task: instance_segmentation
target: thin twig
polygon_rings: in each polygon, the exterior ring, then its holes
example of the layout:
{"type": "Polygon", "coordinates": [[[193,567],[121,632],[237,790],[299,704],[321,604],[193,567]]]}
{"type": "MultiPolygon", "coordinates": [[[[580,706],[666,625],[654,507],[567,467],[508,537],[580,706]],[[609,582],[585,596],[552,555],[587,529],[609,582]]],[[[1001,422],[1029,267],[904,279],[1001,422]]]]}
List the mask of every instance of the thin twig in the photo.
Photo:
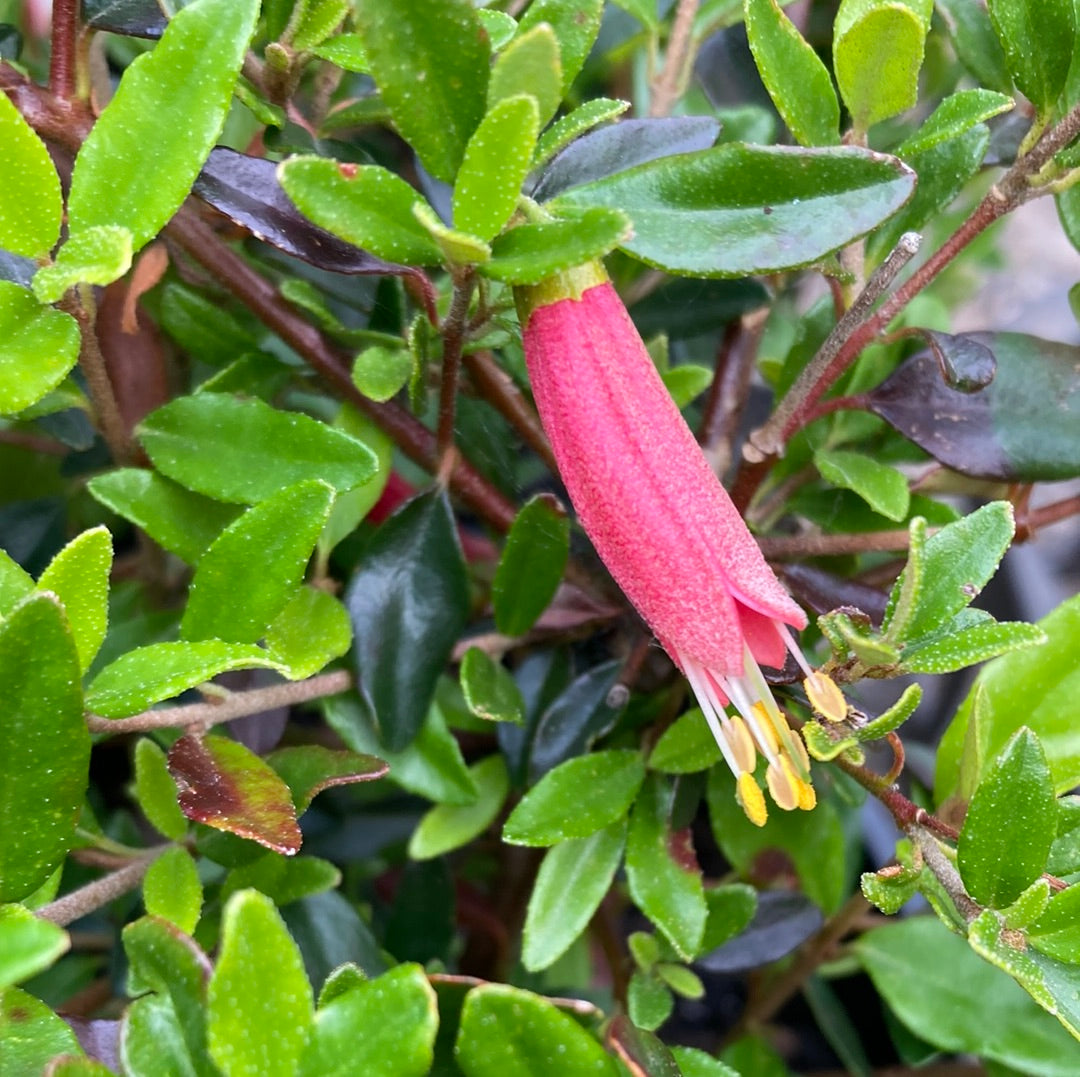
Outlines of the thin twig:
{"type": "Polygon", "coordinates": [[[143,732],[155,729],[217,724],[318,698],[339,694],[348,690],[353,682],[349,671],[337,670],[297,682],[290,682],[230,695],[220,702],[208,702],[147,711],[127,718],[109,719],[93,714],[86,715],[87,727],[94,733],[114,733],[143,732]]]}
{"type": "Polygon", "coordinates": [[[467,268],[456,272],[455,277],[452,301],[446,318],[441,328],[443,348],[436,447],[437,460],[443,461],[454,445],[454,432],[459,371],[468,319],[468,312],[475,284],[475,273],[467,268]]]}
{"type": "Polygon", "coordinates": [[[52,10],[51,48],[49,74],[49,85],[52,93],[62,100],[68,100],[75,96],[77,83],[77,42],[79,30],[79,0],[53,0],[52,10]]]}
{"type": "Polygon", "coordinates": [[[701,0],[679,0],[668,41],[664,66],[654,81],[652,88],[652,99],[649,112],[650,117],[662,117],[668,115],[681,95],[688,81],[689,68],[693,60],[693,23],[701,0]]]}
{"type": "Polygon", "coordinates": [[[153,862],[163,853],[174,846],[170,842],[147,851],[147,853],[127,865],[36,910],[35,916],[62,926],[72,923],[136,888],[153,862]]]}

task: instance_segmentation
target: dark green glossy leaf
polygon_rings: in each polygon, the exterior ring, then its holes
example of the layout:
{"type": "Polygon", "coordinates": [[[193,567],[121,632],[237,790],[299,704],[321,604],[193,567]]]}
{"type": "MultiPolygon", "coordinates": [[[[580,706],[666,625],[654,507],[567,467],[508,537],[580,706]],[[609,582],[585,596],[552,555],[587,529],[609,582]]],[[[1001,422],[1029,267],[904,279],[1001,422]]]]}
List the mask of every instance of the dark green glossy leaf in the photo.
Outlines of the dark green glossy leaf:
{"type": "Polygon", "coordinates": [[[528,502],[516,517],[508,535],[494,578],[492,596],[496,625],[501,633],[512,636],[522,635],[528,630],[550,602],[561,579],[569,550],[569,520],[563,508],[551,496],[539,495],[528,502]]]}
{"type": "Polygon", "coordinates": [[[833,145],[839,141],[839,105],[828,71],[814,50],[784,14],[776,0],[747,0],[745,7],[745,22],[748,41],[763,80],[778,110],[794,136],[803,145],[833,145]]]}
{"type": "Polygon", "coordinates": [[[422,195],[394,173],[377,166],[340,165],[332,160],[315,157],[297,157],[283,162],[277,171],[280,183],[288,196],[306,217],[329,232],[382,258],[414,265],[432,264],[441,261],[440,251],[425,228],[417,222],[412,212],[413,205],[425,204],[422,195]]]}
{"type": "Polygon", "coordinates": [[[219,830],[245,838],[287,855],[298,852],[302,840],[289,788],[268,764],[238,742],[216,735],[197,737],[188,733],[175,742],[168,752],[169,770],[180,790],[179,805],[187,817],[219,830]]]}
{"type": "Polygon", "coordinates": [[[1029,1074],[1070,1077],[1077,1046],[1067,1033],[1005,974],[977,956],[966,943],[933,918],[925,916],[892,923],[861,936],[853,948],[883,998],[906,1027],[942,1050],[973,1053],[1029,1074]],[[980,1000],[978,1006],[970,1005],[973,998],[980,1000]]]}
{"type": "Polygon", "coordinates": [[[231,1077],[294,1077],[313,1024],[312,991],[297,948],[270,899],[251,889],[234,894],[223,913],[221,950],[207,992],[207,1035],[210,1057],[231,1077]]]}
{"type": "Polygon", "coordinates": [[[536,99],[530,94],[524,93],[501,98],[493,105],[469,140],[453,192],[453,227],[489,242],[502,230],[517,206],[523,182],[529,170],[539,128],[536,99]]]}
{"type": "Polygon", "coordinates": [[[310,1043],[301,1060],[297,1077],[346,1077],[359,1073],[376,1077],[423,1077],[430,1072],[438,1018],[435,994],[420,965],[403,964],[373,980],[350,988],[320,1008],[316,1015],[310,1043]]]}
{"type": "Polygon", "coordinates": [[[14,1075],[41,1074],[50,1060],[60,1054],[81,1055],[81,1049],[72,1028],[40,1000],[16,987],[6,987],[0,991],[0,1071],[14,1075]]]}
{"type": "Polygon", "coordinates": [[[356,11],[357,24],[363,39],[371,72],[401,136],[413,146],[427,170],[438,179],[451,182],[463,158],[467,142],[484,115],[489,74],[489,43],[470,0],[417,0],[404,6],[394,0],[357,0],[356,11]]]}
{"type": "Polygon", "coordinates": [[[19,900],[37,889],[60,863],[74,836],[76,820],[87,789],[90,737],[83,719],[77,649],[62,609],[53,597],[44,594],[27,597],[0,626],[0,676],[5,702],[0,712],[0,830],[5,836],[0,846],[0,901],[19,900]]]}
{"type": "Polygon", "coordinates": [[[709,887],[705,892],[708,914],[701,950],[706,953],[722,946],[734,937],[739,935],[752,923],[757,907],[757,892],[750,886],[738,882],[725,885],[709,887]]]}
{"type": "Polygon", "coordinates": [[[991,22],[1004,51],[1009,70],[1017,86],[1043,115],[1050,112],[1065,86],[1070,67],[1076,29],[1076,11],[1070,0],[987,0],[987,8],[991,22]]]}
{"type": "Polygon", "coordinates": [[[463,806],[440,804],[429,810],[420,821],[409,842],[408,851],[412,859],[421,860],[434,858],[466,844],[484,832],[495,819],[502,807],[509,789],[509,783],[505,760],[497,754],[485,758],[470,768],[470,775],[478,790],[478,796],[474,803],[463,806]]]}
{"type": "Polygon", "coordinates": [[[627,841],[626,864],[628,888],[635,903],[660,929],[679,955],[688,960],[696,956],[703,938],[707,915],[702,879],[688,831],[673,833],[670,828],[670,788],[659,775],[651,775],[645,782],[632,813],[627,841]]]}
{"type": "Polygon", "coordinates": [[[957,847],[958,866],[966,888],[973,898],[982,905],[998,909],[1011,905],[1028,886],[1037,879],[1044,869],[1057,828],[1057,813],[1050,771],[1037,737],[1028,728],[1021,728],[1009,741],[982,778],[971,800],[957,847]]]}
{"type": "Polygon", "coordinates": [[[857,131],[865,131],[874,124],[908,109],[916,103],[919,76],[932,9],[932,0],[843,0],[837,13],[833,42],[834,67],[840,91],[857,131]]]}
{"type": "Polygon", "coordinates": [[[0,413],[14,414],[37,402],[60,383],[77,361],[80,343],[78,323],[70,315],[40,304],[28,290],[8,281],[0,281],[0,413]]]}
{"type": "Polygon", "coordinates": [[[966,0],[937,0],[937,7],[947,27],[958,57],[980,84],[1005,94],[1012,92],[1012,81],[1008,71],[1004,53],[994,31],[986,9],[981,5],[973,4],[966,0]]]}
{"type": "Polygon", "coordinates": [[[554,845],[567,839],[584,838],[622,818],[634,801],[645,777],[645,767],[640,754],[632,750],[620,749],[591,753],[568,760],[545,774],[517,805],[505,824],[503,839],[509,843],[536,846],[554,845]]]}
{"type": "Polygon", "coordinates": [[[190,935],[198,922],[202,907],[203,889],[192,856],[184,848],[174,847],[165,851],[152,863],[143,880],[143,900],[148,914],[171,922],[186,934],[190,935]]]}
{"type": "Polygon", "coordinates": [[[200,561],[190,586],[189,599],[180,625],[181,633],[187,640],[216,639],[249,644],[262,637],[298,591],[306,565],[329,515],[334,493],[329,484],[315,479],[286,488],[246,511],[217,538],[200,561]]]}
{"type": "Polygon", "coordinates": [[[181,205],[222,129],[234,87],[260,9],[256,0],[198,0],[175,15],[153,52],[139,57],[127,67],[115,94],[98,119],[76,158],[67,208],[72,237],[99,225],[117,225],[131,232],[133,250],[137,250],[156,235],[181,205]]]}
{"type": "Polygon", "coordinates": [[[0,990],[30,977],[47,968],[69,948],[70,942],[66,932],[55,924],[39,918],[20,904],[0,905],[0,990]]]}
{"type": "Polygon", "coordinates": [[[157,0],[82,0],[82,14],[88,26],[109,31],[117,34],[156,39],[160,38],[167,24],[167,17],[157,0]]]}
{"type": "Polygon", "coordinates": [[[340,491],[349,490],[373,478],[378,463],[370,449],[351,435],[298,413],[280,411],[256,399],[242,400],[227,394],[204,393],[179,398],[148,416],[136,431],[153,464],[168,477],[197,492],[219,500],[255,504],[288,487],[304,481],[318,479],[340,491]]]}
{"type": "Polygon", "coordinates": [[[891,215],[912,195],[915,175],[897,160],[854,148],[797,149],[728,143],[707,151],[657,160],[563,193],[553,206],[613,206],[623,209],[634,223],[634,236],[622,248],[644,262],[677,273],[701,276],[742,276],[805,265],[857,238],[891,215]]]}
{"type": "Polygon", "coordinates": [[[48,254],[59,237],[62,208],[59,178],[45,146],[7,96],[3,95],[0,105],[0,142],[5,147],[0,162],[0,187],[4,192],[4,198],[0,204],[0,248],[14,254],[34,258],[48,254]]]}
{"type": "Polygon", "coordinates": [[[546,999],[526,991],[504,984],[485,984],[470,991],[465,999],[455,1050],[456,1061],[465,1077],[565,1077],[569,1074],[616,1077],[615,1061],[606,1054],[600,1044],[573,1019],[546,999]]]}
{"type": "Polygon", "coordinates": [[[464,561],[449,503],[444,491],[436,490],[417,496],[379,528],[350,583],[345,598],[353,626],[359,692],[377,722],[383,744],[391,751],[401,751],[413,740],[423,723],[434,694],[436,681],[465,625],[468,601],[464,561]]]}
{"type": "Polygon", "coordinates": [[[234,506],[226,505],[185,489],[151,470],[138,468],[122,468],[93,477],[87,487],[98,501],[142,529],[157,543],[189,564],[195,564],[221,531],[236,518],[238,511],[234,506]]]}
{"type": "Polygon", "coordinates": [[[483,276],[513,284],[535,284],[558,272],[577,266],[608,253],[629,236],[632,229],[627,215],[617,210],[592,207],[572,220],[517,225],[494,240],[491,249],[491,258],[479,267],[483,276]]]}
{"type": "Polygon", "coordinates": [[[610,888],[623,853],[627,827],[625,818],[619,820],[587,837],[561,842],[550,849],[542,862],[529,901],[523,936],[522,964],[531,971],[538,971],[548,967],[561,957],[584,930],[610,888]]]}
{"type": "Polygon", "coordinates": [[[266,761],[288,785],[298,814],[302,814],[319,792],[331,787],[378,779],[387,773],[387,764],[375,756],[350,751],[329,749],[320,745],[311,744],[286,747],[276,750],[266,757],[266,761]]]}
{"type": "Polygon", "coordinates": [[[559,99],[565,96],[571,84],[581,69],[595,41],[600,28],[603,5],[602,0],[532,0],[519,22],[519,30],[526,33],[541,23],[547,23],[553,30],[558,42],[562,81],[559,99]]]}
{"type": "Polygon", "coordinates": [[[86,705],[89,710],[107,718],[122,718],[147,710],[153,705],[213,679],[217,675],[230,670],[260,668],[281,669],[280,665],[262,648],[247,644],[226,643],[219,640],[206,640],[195,642],[170,642],[147,645],[126,653],[99,672],[87,690],[86,705]]]}
{"type": "Polygon", "coordinates": [[[507,721],[520,724],[524,721],[524,700],[511,674],[478,647],[471,647],[463,657],[460,673],[462,691],[469,710],[478,717],[488,721],[507,721]]]}

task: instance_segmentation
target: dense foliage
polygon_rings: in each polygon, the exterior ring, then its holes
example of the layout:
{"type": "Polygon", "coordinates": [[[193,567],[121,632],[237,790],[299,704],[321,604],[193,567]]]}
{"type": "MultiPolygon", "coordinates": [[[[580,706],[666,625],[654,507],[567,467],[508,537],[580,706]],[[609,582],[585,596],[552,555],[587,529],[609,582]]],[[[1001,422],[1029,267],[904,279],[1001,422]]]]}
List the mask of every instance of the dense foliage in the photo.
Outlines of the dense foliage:
{"type": "Polygon", "coordinates": [[[951,332],[951,313],[995,258],[993,224],[1035,198],[1054,197],[1064,235],[1080,246],[1080,53],[1074,0],[495,0],[54,0],[51,31],[36,1],[0,0],[0,930],[0,1072],[12,1075],[498,1077],[764,1075],[921,1064],[938,1055],[977,1055],[994,1074],[1073,1075],[1080,1061],[1080,797],[1080,598],[1068,598],[1036,626],[973,606],[1011,545],[1079,512],[1080,347],[1010,331],[951,332]],[[756,657],[806,610],[805,669],[704,669],[695,641],[714,633],[756,657]],[[706,489],[680,410],[732,500],[706,489]],[[952,704],[933,685],[985,661],[952,704]],[[754,540],[802,609],[790,604],[758,557],[754,540]]]}

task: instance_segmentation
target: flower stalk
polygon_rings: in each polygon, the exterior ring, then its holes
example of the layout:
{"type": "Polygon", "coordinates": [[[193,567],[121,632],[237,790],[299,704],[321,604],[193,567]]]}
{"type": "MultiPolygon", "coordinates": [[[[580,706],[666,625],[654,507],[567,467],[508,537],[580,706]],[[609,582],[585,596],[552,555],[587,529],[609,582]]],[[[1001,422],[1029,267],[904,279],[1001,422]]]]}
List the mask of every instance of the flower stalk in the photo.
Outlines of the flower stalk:
{"type": "Polygon", "coordinates": [[[805,628],[808,618],[777,580],[667,391],[626,310],[599,263],[592,263],[516,290],[525,354],[537,408],[577,517],[611,574],[688,680],[724,758],[736,778],[738,800],[751,821],[763,826],[768,811],[756,774],[759,757],[765,761],[765,785],[773,801],[784,810],[813,808],[815,801],[806,749],[774,700],[759,666],[783,667],[787,652],[800,664],[812,706],[837,720],[847,713],[843,698],[830,679],[810,668],[789,630],[805,628]]]}

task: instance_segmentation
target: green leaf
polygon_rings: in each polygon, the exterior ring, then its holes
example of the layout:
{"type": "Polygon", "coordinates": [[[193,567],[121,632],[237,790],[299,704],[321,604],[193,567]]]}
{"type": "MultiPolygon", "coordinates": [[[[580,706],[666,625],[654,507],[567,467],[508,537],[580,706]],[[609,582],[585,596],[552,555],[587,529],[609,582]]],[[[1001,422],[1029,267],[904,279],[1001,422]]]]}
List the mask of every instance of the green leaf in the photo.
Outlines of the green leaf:
{"type": "Polygon", "coordinates": [[[971,772],[972,786],[980,780],[985,768],[1019,727],[1026,726],[1038,737],[1050,767],[1056,792],[1064,792],[1080,784],[1080,731],[1075,720],[1075,701],[1080,690],[1080,672],[1074,660],[1080,644],[1080,596],[1073,596],[1039,623],[1048,640],[1039,647],[1018,651],[989,663],[981,672],[946,732],[939,749],[934,790],[939,803],[956,790],[963,759],[971,772]]]}
{"type": "Polygon", "coordinates": [[[916,683],[907,686],[897,701],[879,716],[858,729],[856,733],[859,740],[865,742],[880,738],[895,730],[914,713],[922,699],[922,687],[916,683]]]}
{"type": "Polygon", "coordinates": [[[1071,1077],[1076,1044],[1053,1018],[1043,1012],[1008,976],[976,955],[965,941],[953,934],[934,917],[923,916],[892,923],[864,934],[852,947],[881,995],[906,1027],[941,1050],[970,1053],[1013,1067],[1023,1073],[1048,1077],[1071,1077]]]}
{"type": "Polygon", "coordinates": [[[1008,95],[985,89],[966,89],[953,94],[943,100],[914,134],[905,139],[897,149],[897,155],[905,159],[924,153],[942,142],[959,137],[974,126],[1015,107],[1015,100],[1008,95]]]}
{"type": "Polygon", "coordinates": [[[15,987],[0,989],[0,1065],[5,1073],[30,1075],[43,1073],[50,1060],[61,1054],[81,1055],[82,1050],[70,1025],[52,1011],[47,1005],[31,995],[15,987]]]}
{"type": "Polygon", "coordinates": [[[872,125],[914,106],[918,93],[918,80],[932,8],[930,0],[843,0],[837,13],[833,43],[834,68],[840,91],[857,131],[865,132],[872,125]]]}
{"type": "Polygon", "coordinates": [[[309,744],[280,748],[268,755],[265,760],[282,778],[289,787],[298,816],[304,812],[318,793],[329,787],[378,779],[385,775],[389,767],[384,761],[372,755],[345,750],[328,749],[320,745],[309,744]]]}
{"type": "Polygon", "coordinates": [[[21,600],[34,591],[36,586],[32,577],[4,551],[0,549],[0,616],[6,617],[21,600]]]}
{"type": "Polygon", "coordinates": [[[480,21],[488,35],[492,52],[498,52],[511,41],[518,29],[518,24],[514,18],[500,11],[481,8],[477,12],[480,21]]]}
{"type": "Polygon", "coordinates": [[[322,43],[342,22],[351,7],[349,0],[308,0],[303,9],[303,16],[300,20],[292,39],[292,44],[299,50],[308,50],[322,43]]]}
{"type": "Polygon", "coordinates": [[[964,518],[946,526],[928,539],[922,551],[912,550],[908,565],[894,586],[883,626],[885,639],[895,645],[916,640],[945,624],[976,597],[996,570],[1013,537],[1015,527],[1010,503],[998,501],[987,504],[964,518]],[[912,558],[917,558],[918,563],[913,569],[912,558]],[[910,568],[913,576],[907,580],[910,568]]]}
{"type": "MultiPolygon", "coordinates": [[[[615,119],[630,107],[628,102],[609,98],[596,98],[584,103],[550,125],[538,140],[532,164],[539,165],[546,162],[572,141],[595,126],[615,119]]],[[[530,10],[539,5],[533,4],[530,10]]]]}
{"type": "Polygon", "coordinates": [[[512,844],[536,846],[554,845],[568,839],[587,837],[623,817],[636,797],[645,777],[645,767],[639,753],[628,748],[585,754],[566,761],[544,775],[516,806],[505,824],[503,840],[512,844]]]}
{"type": "MultiPolygon", "coordinates": [[[[690,1047],[672,1046],[671,1051],[681,1069],[683,1077],[738,1077],[738,1073],[723,1062],[702,1050],[690,1047]]],[[[760,1077],[768,1077],[763,1072],[760,1077]]]]}
{"type": "Polygon", "coordinates": [[[350,748],[358,752],[376,754],[388,764],[390,780],[404,789],[438,803],[467,804],[476,799],[477,790],[463,759],[457,739],[449,731],[446,721],[437,705],[431,706],[415,739],[400,752],[389,751],[382,747],[374,724],[359,701],[346,696],[339,696],[324,701],[322,705],[328,723],[350,748]]]}
{"type": "Polygon", "coordinates": [[[361,351],[354,360],[351,375],[353,383],[366,397],[381,403],[391,399],[407,384],[413,375],[416,364],[412,353],[406,348],[374,345],[361,351]]]}
{"type": "Polygon", "coordinates": [[[896,866],[876,872],[863,872],[860,878],[860,886],[864,897],[880,910],[888,915],[895,915],[918,891],[921,872],[896,866]]]}
{"type": "Polygon", "coordinates": [[[226,904],[223,915],[221,951],[207,993],[207,1034],[210,1057],[230,1077],[294,1077],[313,1024],[312,991],[298,950],[270,899],[252,890],[236,893],[226,904]]]}
{"type": "Polygon", "coordinates": [[[1012,90],[1012,81],[1008,72],[1004,53],[994,32],[988,13],[983,5],[972,5],[969,0],[937,0],[937,7],[947,27],[959,60],[975,77],[979,84],[1008,95],[1012,90]]]}
{"type": "Polygon", "coordinates": [[[1011,904],[1043,872],[1057,828],[1057,813],[1050,771],[1037,737],[1028,728],[1021,728],[1010,740],[980,782],[970,803],[957,848],[957,861],[966,889],[978,903],[993,908],[1003,908],[1011,904]]]}
{"type": "Polygon", "coordinates": [[[460,675],[462,691],[469,710],[478,717],[488,721],[505,721],[520,724],[524,721],[525,706],[520,691],[510,673],[478,647],[471,647],[465,654],[462,660],[460,675]]]}
{"type": "Polygon", "coordinates": [[[288,857],[272,851],[253,861],[231,870],[222,887],[221,899],[225,900],[237,890],[252,888],[267,896],[280,908],[310,896],[328,891],[341,883],[341,872],[330,862],[319,858],[304,856],[288,857]]]}
{"type": "Polygon", "coordinates": [[[488,107],[493,110],[503,101],[521,95],[532,96],[538,111],[538,127],[544,127],[554,115],[562,97],[563,76],[558,42],[551,26],[541,21],[528,29],[522,29],[508,47],[497,57],[492,69],[487,91],[488,107]]]}
{"type": "Polygon", "coordinates": [[[652,1031],[658,1028],[670,1017],[674,1007],[674,999],[671,991],[661,980],[650,974],[637,969],[631,976],[627,994],[627,1012],[634,1025],[642,1029],[652,1031]]]}
{"type": "Polygon", "coordinates": [[[279,180],[286,193],[304,215],[321,227],[357,246],[387,260],[416,265],[434,264],[441,261],[441,251],[428,232],[413,216],[412,206],[424,202],[422,195],[394,173],[378,166],[339,165],[336,161],[317,157],[296,157],[283,162],[278,169],[279,180]]]}
{"type": "Polygon", "coordinates": [[[519,23],[520,33],[526,33],[542,23],[548,24],[554,32],[558,45],[562,79],[559,99],[565,96],[586,60],[599,32],[603,10],[603,0],[532,0],[519,23]]]}
{"type": "MultiPolygon", "coordinates": [[[[121,1024],[121,1051],[125,1074],[129,1077],[186,1077],[196,1071],[193,1056],[185,1042],[175,1011],[167,999],[157,996],[146,996],[137,999],[126,1008],[121,1024]]],[[[202,1073],[209,1077],[209,1062],[202,1073]]]]}
{"type": "Polygon", "coordinates": [[[1009,70],[1018,88],[1036,107],[1040,114],[1045,115],[1051,111],[1065,86],[1071,64],[1076,28],[1076,14],[1074,6],[1069,0],[989,0],[986,5],[991,22],[1004,51],[1009,70]]]}
{"type": "Polygon", "coordinates": [[[561,579],[569,551],[570,522],[561,505],[549,495],[537,495],[527,502],[515,518],[508,534],[493,581],[492,596],[496,626],[502,634],[519,637],[529,630],[552,599],[561,579]]]}
{"type": "Polygon", "coordinates": [[[427,170],[436,178],[451,183],[464,155],[466,144],[484,115],[489,74],[489,44],[471,0],[414,0],[405,6],[393,0],[356,0],[356,21],[364,42],[370,70],[399,133],[414,149],[427,170]]]}
{"type": "Polygon", "coordinates": [[[164,751],[149,737],[140,737],[135,745],[135,797],[143,813],[154,828],[166,837],[177,842],[187,834],[188,823],[178,804],[178,790],[168,770],[164,751]]]}
{"type": "Polygon", "coordinates": [[[353,625],[359,692],[379,728],[381,739],[389,751],[400,752],[413,740],[423,723],[434,695],[435,685],[466,623],[468,596],[464,562],[454,520],[445,491],[434,490],[414,498],[378,529],[348,587],[345,600],[353,625]]]}
{"type": "Polygon", "coordinates": [[[0,832],[0,901],[19,900],[36,890],[60,864],[74,836],[75,824],[87,789],[90,737],[83,716],[78,653],[61,606],[48,594],[38,594],[25,599],[0,626],[0,682],[3,686],[4,705],[0,710],[0,832]]]}
{"type": "Polygon", "coordinates": [[[775,105],[794,136],[803,146],[832,145],[839,141],[839,106],[829,73],[817,54],[782,11],[777,0],[745,0],[745,26],[750,47],[763,80],[775,105]]]}
{"type": "Polygon", "coordinates": [[[129,230],[135,252],[157,234],[179,208],[223,128],[235,84],[260,9],[256,0],[197,0],[174,15],[152,52],[137,57],[127,68],[112,99],[97,120],[76,158],[68,204],[69,226],[73,237],[95,226],[115,225],[129,230]]]}
{"type": "Polygon", "coordinates": [[[476,237],[462,231],[447,227],[438,215],[429,205],[416,203],[412,209],[412,215],[428,233],[441,252],[441,260],[451,265],[479,265],[489,260],[491,255],[490,245],[476,237]]]}
{"type": "Polygon", "coordinates": [[[361,35],[354,33],[342,33],[325,40],[317,47],[311,50],[315,55],[348,71],[367,74],[369,69],[361,35]]]}
{"type": "Polygon", "coordinates": [[[112,559],[112,542],[110,533],[103,525],[83,533],[58,552],[39,578],[38,590],[55,594],[64,607],[79,656],[80,670],[85,672],[95,657],[105,637],[108,619],[108,590],[112,559]]]}
{"type": "Polygon", "coordinates": [[[92,477],[88,485],[91,494],[102,504],[139,527],[157,543],[189,564],[195,564],[222,530],[237,517],[238,509],[185,489],[151,470],[139,468],[122,468],[92,477]]]}
{"type": "Polygon", "coordinates": [[[68,289],[78,284],[107,285],[123,276],[131,266],[132,250],[132,235],[126,228],[110,225],[94,226],[75,234],[62,245],[54,262],[38,270],[32,281],[33,293],[43,303],[54,303],[60,300],[68,289]]]}
{"type": "Polygon", "coordinates": [[[632,813],[627,842],[626,869],[629,892],[637,907],[660,929],[679,955],[687,960],[696,956],[702,942],[707,916],[707,908],[701,876],[688,835],[673,835],[669,826],[670,792],[658,775],[650,775],[643,786],[632,813]]]}
{"type": "Polygon", "coordinates": [[[537,102],[534,96],[524,93],[499,99],[491,108],[469,140],[453,192],[453,220],[455,228],[489,242],[501,231],[516,209],[523,182],[530,169],[539,128],[537,102]]]}
{"type": "Polygon", "coordinates": [[[661,735],[650,754],[648,765],[650,769],[670,774],[696,773],[708,769],[723,757],[700,708],[695,707],[685,713],[661,735]]]}
{"type": "Polygon", "coordinates": [[[455,1049],[455,1059],[465,1077],[566,1077],[570,1074],[615,1077],[617,1072],[614,1061],[593,1037],[574,1020],[546,999],[527,991],[504,984],[485,984],[472,989],[465,998],[455,1049]]]}
{"type": "Polygon", "coordinates": [[[297,1077],[345,1077],[361,1073],[368,1077],[423,1077],[431,1071],[434,1042],[439,1023],[436,996],[421,967],[414,964],[402,964],[371,981],[352,986],[320,1008],[316,1016],[311,1041],[301,1060],[297,1077]]]}
{"type": "Polygon", "coordinates": [[[555,273],[577,266],[608,253],[632,234],[629,218],[621,210],[596,207],[581,211],[577,219],[518,225],[494,239],[491,248],[492,258],[478,267],[483,276],[513,284],[536,284],[555,273]]]}
{"type": "Polygon", "coordinates": [[[360,441],[344,432],[298,413],[280,411],[257,399],[242,400],[226,394],[203,393],[177,399],[149,415],[137,428],[137,434],[151,460],[162,473],[191,490],[222,501],[254,504],[298,483],[318,478],[338,491],[347,491],[373,478],[377,465],[373,452],[360,441]]]}
{"type": "Polygon", "coordinates": [[[0,95],[0,143],[5,147],[0,159],[0,189],[5,193],[0,205],[0,249],[30,258],[37,258],[47,254],[54,246],[59,236],[62,212],[60,181],[48,150],[6,95],[0,95]]]}
{"type": "Polygon", "coordinates": [[[929,640],[925,637],[903,650],[902,665],[907,672],[948,673],[1013,651],[1045,643],[1045,634],[1037,626],[1021,622],[983,622],[950,632],[943,630],[945,634],[939,637],[936,633],[929,640]]]}
{"type": "Polygon", "coordinates": [[[712,384],[714,373],[712,368],[695,364],[683,363],[663,371],[661,377],[665,387],[680,410],[686,407],[712,384]]]}
{"type": "Polygon", "coordinates": [[[192,934],[197,923],[202,909],[203,892],[197,869],[191,855],[184,848],[174,847],[165,851],[152,863],[143,880],[143,897],[147,913],[173,923],[186,934],[192,934]]]}
{"type": "Polygon", "coordinates": [[[1027,928],[1044,914],[1049,903],[1050,893],[1050,885],[1046,876],[1041,876],[1026,888],[1014,902],[1003,911],[1002,920],[1010,930],[1023,930],[1027,928]]]}
{"type": "Polygon", "coordinates": [[[566,191],[550,204],[556,212],[573,207],[606,206],[622,209],[633,221],[634,233],[621,247],[638,259],[671,272],[697,276],[742,276],[808,265],[870,230],[902,206],[914,190],[914,175],[899,161],[853,148],[796,149],[727,143],[704,151],[661,158],[566,191]]]}
{"type": "Polygon", "coordinates": [[[488,828],[501,810],[509,789],[509,780],[505,762],[500,754],[487,757],[469,769],[478,790],[478,797],[474,803],[461,806],[440,804],[431,809],[421,818],[409,841],[408,854],[415,860],[430,859],[467,844],[488,828]]]}
{"type": "Polygon", "coordinates": [[[313,587],[301,587],[266,629],[265,641],[269,657],[286,669],[290,679],[302,679],[318,673],[332,660],[348,652],[352,637],[350,621],[342,603],[331,594],[313,587]]]}
{"type": "Polygon", "coordinates": [[[718,948],[741,933],[750,925],[757,908],[757,891],[751,886],[739,882],[710,888],[705,891],[708,914],[701,949],[701,953],[707,953],[718,948]]]}
{"type": "Polygon", "coordinates": [[[903,521],[908,515],[910,496],[906,477],[896,469],[861,453],[843,450],[819,450],[814,455],[814,463],[825,480],[840,488],[853,490],[877,512],[895,521],[903,521]]]}
{"type": "Polygon", "coordinates": [[[0,414],[15,414],[37,402],[61,382],[77,361],[80,347],[80,333],[77,322],[70,315],[40,304],[28,290],[8,281],[0,281],[0,414]]]}
{"type": "Polygon", "coordinates": [[[0,990],[26,979],[48,968],[71,946],[66,932],[56,924],[40,919],[22,905],[0,905],[0,990]]]}
{"type": "Polygon", "coordinates": [[[216,539],[199,563],[191,583],[188,602],[180,626],[181,635],[188,640],[218,639],[239,643],[252,643],[261,638],[298,592],[306,564],[328,518],[334,494],[327,483],[315,479],[289,487],[247,510],[216,539]]]}
{"type": "Polygon", "coordinates": [[[128,652],[104,668],[92,681],[87,691],[86,705],[89,710],[105,718],[122,718],[147,710],[153,705],[211,680],[218,675],[231,670],[261,668],[282,670],[280,664],[262,648],[252,645],[205,640],[193,642],[167,642],[147,645],[128,652]]]}
{"type": "Polygon", "coordinates": [[[179,804],[186,817],[226,833],[240,836],[287,855],[297,853],[302,841],[289,788],[268,764],[243,745],[225,736],[186,734],[174,743],[168,753],[169,771],[180,789],[179,804]]]}
{"type": "Polygon", "coordinates": [[[522,962],[526,969],[535,972],[549,967],[565,953],[585,929],[611,886],[625,847],[627,824],[624,818],[587,837],[561,842],[550,849],[542,862],[529,900],[523,936],[522,962]]]}
{"type": "Polygon", "coordinates": [[[1052,896],[1044,911],[1028,928],[1028,934],[1031,944],[1050,956],[1071,964],[1080,964],[1080,887],[1074,885],[1052,896]]]}

